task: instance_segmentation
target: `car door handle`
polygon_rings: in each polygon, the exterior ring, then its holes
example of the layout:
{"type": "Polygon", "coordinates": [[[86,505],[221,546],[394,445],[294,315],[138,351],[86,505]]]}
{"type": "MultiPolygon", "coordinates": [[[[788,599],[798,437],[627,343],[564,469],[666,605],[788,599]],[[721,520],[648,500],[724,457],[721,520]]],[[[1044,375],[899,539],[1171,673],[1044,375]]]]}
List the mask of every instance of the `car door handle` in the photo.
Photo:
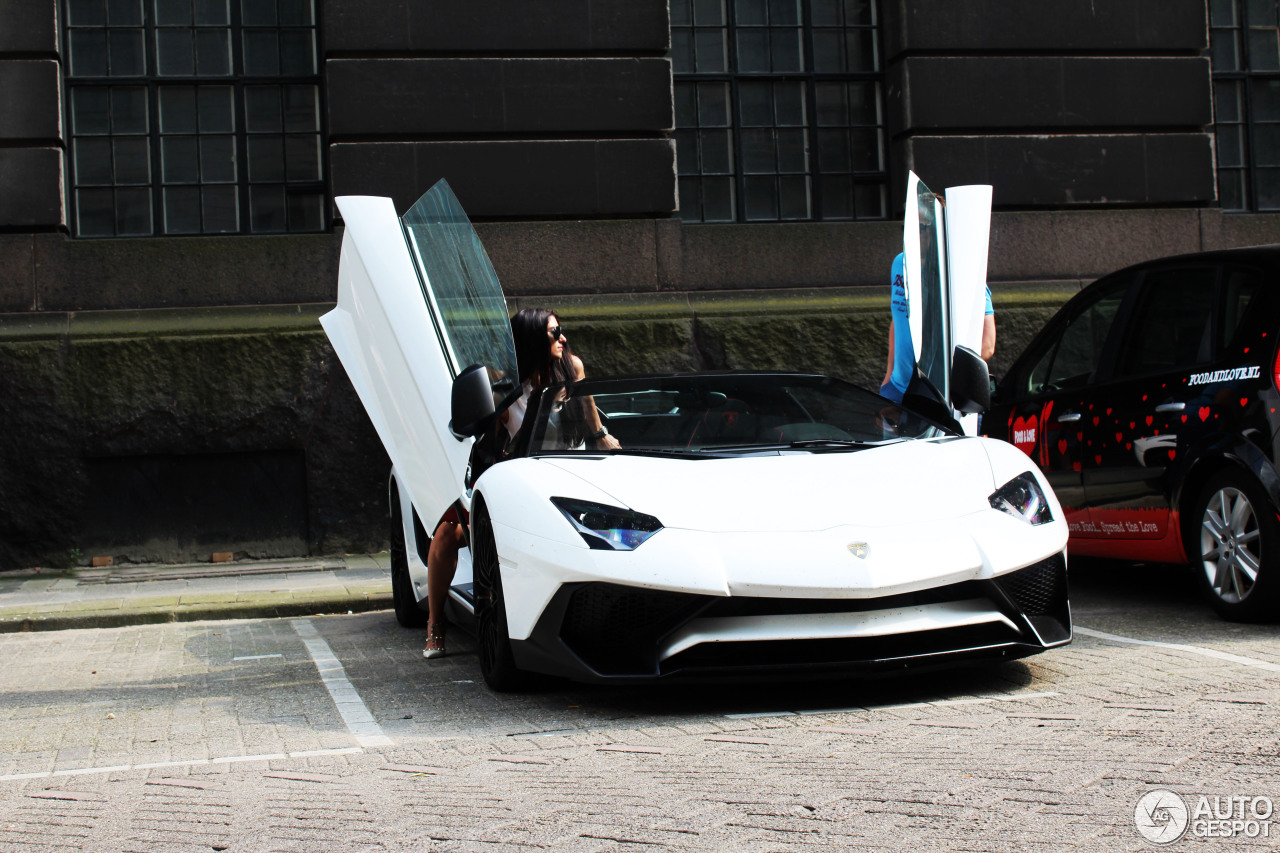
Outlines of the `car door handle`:
{"type": "Polygon", "coordinates": [[[1078,422],[1082,417],[1080,413],[1065,413],[1058,416],[1057,422],[1062,423],[1071,423],[1078,422]]]}
{"type": "Polygon", "coordinates": [[[1185,402],[1171,402],[1161,404],[1155,407],[1155,411],[1159,413],[1182,412],[1185,408],[1185,402]]]}

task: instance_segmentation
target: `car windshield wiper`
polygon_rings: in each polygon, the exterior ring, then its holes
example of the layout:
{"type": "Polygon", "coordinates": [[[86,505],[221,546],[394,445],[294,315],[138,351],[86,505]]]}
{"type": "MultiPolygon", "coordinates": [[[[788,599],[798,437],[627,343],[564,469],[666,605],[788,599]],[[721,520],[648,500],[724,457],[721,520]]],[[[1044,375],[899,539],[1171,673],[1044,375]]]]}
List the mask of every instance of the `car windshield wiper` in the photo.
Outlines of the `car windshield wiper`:
{"type": "Polygon", "coordinates": [[[787,446],[794,448],[825,447],[845,448],[852,447],[862,447],[867,446],[872,443],[851,439],[810,439],[806,440],[798,440],[790,442],[787,446]]]}

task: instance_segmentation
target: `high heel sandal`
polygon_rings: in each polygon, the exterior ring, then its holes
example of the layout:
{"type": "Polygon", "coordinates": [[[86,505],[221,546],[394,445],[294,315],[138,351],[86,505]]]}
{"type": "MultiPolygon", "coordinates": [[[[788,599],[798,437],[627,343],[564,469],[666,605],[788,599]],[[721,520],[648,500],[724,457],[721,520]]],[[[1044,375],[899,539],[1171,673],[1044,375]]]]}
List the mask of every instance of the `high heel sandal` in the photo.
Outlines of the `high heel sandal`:
{"type": "Polygon", "coordinates": [[[425,647],[423,651],[423,657],[429,659],[446,655],[445,642],[445,635],[444,626],[433,622],[428,624],[428,634],[425,647]]]}

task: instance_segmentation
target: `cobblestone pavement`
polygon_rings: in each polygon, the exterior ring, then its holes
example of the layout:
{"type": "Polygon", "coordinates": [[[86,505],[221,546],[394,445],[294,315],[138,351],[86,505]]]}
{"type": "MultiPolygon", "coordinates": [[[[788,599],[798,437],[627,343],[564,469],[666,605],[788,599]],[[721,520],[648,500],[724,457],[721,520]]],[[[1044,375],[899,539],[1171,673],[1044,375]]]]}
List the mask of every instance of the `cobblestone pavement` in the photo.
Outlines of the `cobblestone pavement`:
{"type": "Polygon", "coordinates": [[[473,644],[455,632],[449,657],[429,662],[420,657],[422,633],[398,628],[389,612],[310,618],[210,622],[0,635],[0,851],[511,851],[545,849],[573,851],[1062,850],[1264,850],[1277,846],[1272,838],[1195,839],[1155,849],[1134,830],[1134,807],[1142,793],[1162,787],[1187,797],[1267,796],[1280,801],[1280,645],[1277,627],[1224,624],[1196,602],[1184,575],[1166,570],[1098,565],[1073,574],[1077,639],[1064,649],[1000,666],[841,683],[609,689],[559,683],[527,695],[497,696],[480,684],[473,644]]]}

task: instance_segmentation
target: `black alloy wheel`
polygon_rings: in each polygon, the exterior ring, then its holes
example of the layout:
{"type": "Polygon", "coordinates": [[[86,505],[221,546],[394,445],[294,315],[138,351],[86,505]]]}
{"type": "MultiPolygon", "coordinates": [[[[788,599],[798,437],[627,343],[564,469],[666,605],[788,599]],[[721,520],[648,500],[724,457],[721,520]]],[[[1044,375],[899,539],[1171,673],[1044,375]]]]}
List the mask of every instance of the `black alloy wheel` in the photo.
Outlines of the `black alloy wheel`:
{"type": "Polygon", "coordinates": [[[1223,617],[1232,621],[1252,622],[1276,619],[1280,582],[1280,524],[1275,509],[1260,485],[1246,473],[1225,469],[1213,476],[1205,486],[1188,521],[1187,548],[1197,581],[1211,606],[1223,617]]]}
{"type": "Polygon", "coordinates": [[[491,523],[482,499],[478,497],[473,512],[472,556],[475,585],[477,636],[482,674],[487,685],[496,692],[509,692],[528,688],[532,682],[530,674],[518,669],[515,664],[510,642],[505,603],[497,551],[491,523]]]}
{"type": "Polygon", "coordinates": [[[409,574],[403,520],[398,493],[393,482],[390,497],[391,504],[389,538],[390,542],[391,578],[394,611],[398,623],[405,628],[423,628],[428,625],[429,615],[418,602],[414,593],[412,580],[409,574]]]}

